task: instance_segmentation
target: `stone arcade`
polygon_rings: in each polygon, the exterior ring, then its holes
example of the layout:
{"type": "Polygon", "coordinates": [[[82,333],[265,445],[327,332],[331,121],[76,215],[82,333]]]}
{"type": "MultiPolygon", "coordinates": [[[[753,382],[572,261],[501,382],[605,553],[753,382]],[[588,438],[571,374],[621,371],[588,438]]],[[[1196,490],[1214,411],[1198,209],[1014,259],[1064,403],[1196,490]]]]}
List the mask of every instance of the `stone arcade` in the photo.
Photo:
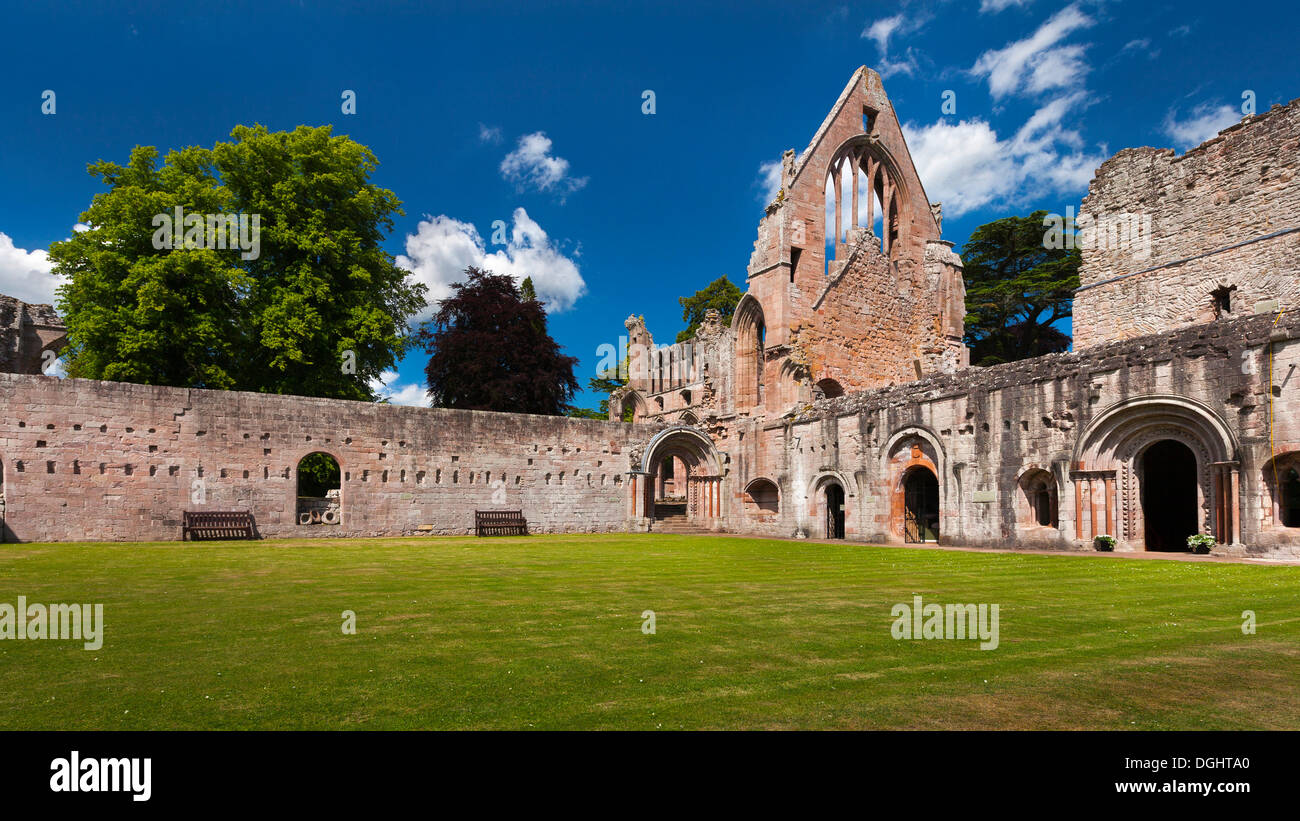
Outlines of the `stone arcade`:
{"type": "MultiPolygon", "coordinates": [[[[396,407],[356,402],[50,378],[20,366],[1,376],[0,462],[5,537],[10,540],[177,539],[182,509],[251,510],[264,536],[471,533],[474,508],[522,508],[534,532],[699,530],[896,543],[931,541],[972,546],[1091,549],[1094,535],[1113,534],[1121,551],[1183,549],[1188,534],[1210,533],[1224,554],[1300,558],[1300,224],[1300,100],[1248,118],[1184,155],[1148,148],[1123,150],[1101,166],[1079,211],[1097,224],[1135,213],[1142,241],[1086,247],[1075,309],[1075,351],[987,368],[971,368],[962,341],[965,310],[961,260],[940,236],[941,209],[929,202],[878,74],[859,68],[802,154],[785,152],[780,192],[760,222],[743,297],[728,328],[712,315],[691,342],[658,347],[639,318],[626,322],[631,350],[647,352],[611,403],[611,421],[396,407]],[[342,468],[335,527],[298,524],[296,465],[314,451],[330,454],[342,468]]],[[[31,362],[59,339],[26,332],[4,331],[11,361],[31,362]]],[[[49,307],[20,305],[19,311],[53,327],[49,307]]]]}

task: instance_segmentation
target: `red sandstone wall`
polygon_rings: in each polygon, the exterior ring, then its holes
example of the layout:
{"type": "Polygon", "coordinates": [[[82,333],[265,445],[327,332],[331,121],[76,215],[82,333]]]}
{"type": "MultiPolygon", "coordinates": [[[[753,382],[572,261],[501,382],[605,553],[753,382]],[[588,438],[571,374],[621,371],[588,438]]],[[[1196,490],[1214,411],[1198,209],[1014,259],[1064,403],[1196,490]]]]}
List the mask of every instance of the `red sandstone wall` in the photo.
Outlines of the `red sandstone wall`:
{"type": "Polygon", "coordinates": [[[252,510],[263,536],[387,535],[409,533],[469,533],[475,509],[523,509],[534,532],[588,532],[623,529],[626,515],[627,442],[652,436],[654,427],[554,417],[440,410],[254,393],[193,390],[0,373],[0,459],[3,463],[4,519],[7,540],[152,540],[180,538],[181,510],[252,510]],[[304,455],[317,450],[331,453],[342,465],[342,525],[296,525],[296,465],[304,455]],[[197,480],[206,494],[205,505],[190,500],[197,480]],[[499,492],[491,484],[505,479],[499,492]]]}

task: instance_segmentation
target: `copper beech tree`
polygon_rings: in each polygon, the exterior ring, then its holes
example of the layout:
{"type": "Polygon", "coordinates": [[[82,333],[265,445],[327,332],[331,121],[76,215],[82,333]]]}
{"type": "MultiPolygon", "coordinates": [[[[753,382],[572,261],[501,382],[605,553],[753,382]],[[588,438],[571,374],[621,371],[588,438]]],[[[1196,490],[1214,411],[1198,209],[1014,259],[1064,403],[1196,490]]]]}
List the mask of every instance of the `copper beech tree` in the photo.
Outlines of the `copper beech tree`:
{"type": "Polygon", "coordinates": [[[435,407],[551,415],[564,415],[579,386],[573,372],[578,359],[564,354],[549,333],[544,305],[534,297],[524,297],[512,276],[492,274],[470,266],[465,283],[452,283],[453,295],[441,301],[438,312],[415,336],[430,355],[426,373],[429,394],[435,407]]]}

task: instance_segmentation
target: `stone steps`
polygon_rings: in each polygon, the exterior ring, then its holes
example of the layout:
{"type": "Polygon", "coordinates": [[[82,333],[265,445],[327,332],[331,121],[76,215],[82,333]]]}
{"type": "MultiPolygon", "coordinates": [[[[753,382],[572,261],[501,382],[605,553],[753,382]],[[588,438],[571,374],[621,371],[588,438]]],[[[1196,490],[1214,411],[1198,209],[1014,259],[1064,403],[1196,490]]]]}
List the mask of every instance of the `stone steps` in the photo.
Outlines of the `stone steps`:
{"type": "Polygon", "coordinates": [[[680,534],[703,534],[712,533],[709,529],[693,523],[683,514],[674,514],[655,518],[651,528],[652,532],[680,534]]]}

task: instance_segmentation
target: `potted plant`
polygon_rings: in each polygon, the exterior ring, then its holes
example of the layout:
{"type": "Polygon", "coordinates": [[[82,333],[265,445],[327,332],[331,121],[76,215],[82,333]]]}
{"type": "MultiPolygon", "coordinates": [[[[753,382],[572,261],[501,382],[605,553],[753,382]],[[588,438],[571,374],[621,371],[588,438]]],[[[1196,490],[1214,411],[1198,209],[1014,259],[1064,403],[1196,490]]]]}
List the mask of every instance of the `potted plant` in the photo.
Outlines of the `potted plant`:
{"type": "Polygon", "coordinates": [[[1196,534],[1188,537],[1187,542],[1188,547],[1193,553],[1200,554],[1208,554],[1215,543],[1215,539],[1212,536],[1204,534],[1196,534]]]}
{"type": "Polygon", "coordinates": [[[1096,551],[1110,552],[1114,550],[1116,543],[1116,539],[1110,535],[1103,534],[1094,536],[1093,545],[1096,551]]]}

